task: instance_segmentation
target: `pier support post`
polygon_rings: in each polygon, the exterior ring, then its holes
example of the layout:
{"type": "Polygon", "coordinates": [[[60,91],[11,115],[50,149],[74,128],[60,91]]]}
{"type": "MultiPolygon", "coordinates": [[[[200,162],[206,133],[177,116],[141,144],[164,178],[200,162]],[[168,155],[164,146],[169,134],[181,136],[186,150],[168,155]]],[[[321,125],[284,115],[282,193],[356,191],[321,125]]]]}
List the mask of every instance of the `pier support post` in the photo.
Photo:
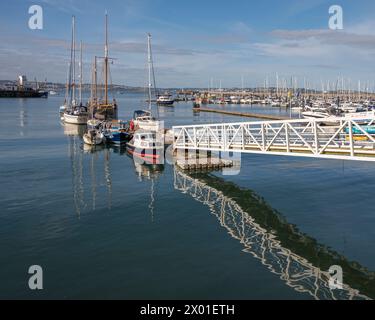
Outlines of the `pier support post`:
{"type": "Polygon", "coordinates": [[[289,127],[288,123],[285,123],[285,135],[286,143],[286,147],[288,154],[290,151],[290,147],[289,132],[289,127]]]}
{"type": "Polygon", "coordinates": [[[319,153],[319,148],[320,148],[318,136],[318,125],[317,121],[314,121],[313,127],[314,129],[314,134],[315,148],[315,152],[317,156],[319,153]]]}
{"type": "Polygon", "coordinates": [[[352,157],[354,157],[355,154],[354,149],[353,131],[353,125],[351,120],[348,120],[349,128],[349,132],[350,148],[350,152],[352,157]]]}

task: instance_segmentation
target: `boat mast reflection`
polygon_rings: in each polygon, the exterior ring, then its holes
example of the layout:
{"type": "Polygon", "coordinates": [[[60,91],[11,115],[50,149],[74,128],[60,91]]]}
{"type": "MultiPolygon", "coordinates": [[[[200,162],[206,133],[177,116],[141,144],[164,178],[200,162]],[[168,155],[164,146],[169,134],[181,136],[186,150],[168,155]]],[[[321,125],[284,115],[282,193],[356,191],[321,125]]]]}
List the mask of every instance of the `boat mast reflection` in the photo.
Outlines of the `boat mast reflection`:
{"type": "Polygon", "coordinates": [[[106,148],[104,150],[104,165],[105,179],[108,192],[107,191],[108,198],[107,196],[108,205],[108,209],[110,210],[112,206],[112,180],[110,166],[110,150],[106,148]]]}
{"type": "Polygon", "coordinates": [[[150,181],[151,185],[150,190],[150,201],[148,207],[150,211],[151,221],[154,222],[155,200],[156,188],[156,184],[159,178],[162,174],[164,170],[164,165],[160,164],[153,165],[142,162],[138,159],[133,157],[129,155],[130,158],[134,160],[135,171],[137,172],[138,176],[140,182],[145,181],[150,181]]]}
{"type": "Polygon", "coordinates": [[[74,207],[78,217],[80,217],[82,209],[86,207],[84,200],[83,174],[83,158],[82,153],[80,149],[80,144],[81,144],[80,140],[77,136],[71,135],[68,137],[69,141],[69,156],[71,164],[72,172],[72,185],[73,199],[74,207]]]}
{"type": "Polygon", "coordinates": [[[68,136],[73,136],[82,138],[87,128],[87,126],[85,125],[79,125],[64,123],[62,121],[61,125],[63,126],[64,131],[64,135],[70,137],[68,136]]]}
{"type": "Polygon", "coordinates": [[[374,298],[375,282],[375,273],[368,271],[357,263],[348,262],[346,258],[331,250],[319,244],[313,239],[299,232],[295,226],[291,225],[284,219],[262,199],[249,190],[242,189],[233,184],[209,174],[200,174],[188,175],[175,168],[174,175],[174,188],[189,196],[209,207],[212,214],[216,216],[220,223],[228,232],[231,236],[241,242],[244,247],[244,251],[256,258],[273,273],[278,275],[288,286],[299,292],[308,294],[318,300],[332,299],[336,300],[353,300],[374,298]],[[333,265],[340,265],[344,271],[344,283],[343,290],[331,290],[329,284],[330,275],[327,270],[333,265]]]}
{"type": "Polygon", "coordinates": [[[98,190],[101,186],[105,186],[107,197],[107,207],[110,211],[112,207],[112,178],[110,164],[110,150],[102,146],[89,146],[82,143],[82,136],[85,131],[84,126],[70,125],[64,124],[64,133],[68,136],[69,148],[68,154],[70,161],[72,173],[72,183],[73,201],[74,209],[78,217],[80,217],[82,212],[88,207],[87,203],[91,200],[92,204],[92,209],[94,212],[97,208],[98,190]],[[91,195],[85,195],[85,184],[91,184],[91,186],[87,189],[91,195]],[[101,170],[97,171],[99,167],[97,164],[98,162],[103,164],[102,174],[99,174],[101,170]],[[89,177],[85,177],[86,169],[89,173],[89,177]]]}

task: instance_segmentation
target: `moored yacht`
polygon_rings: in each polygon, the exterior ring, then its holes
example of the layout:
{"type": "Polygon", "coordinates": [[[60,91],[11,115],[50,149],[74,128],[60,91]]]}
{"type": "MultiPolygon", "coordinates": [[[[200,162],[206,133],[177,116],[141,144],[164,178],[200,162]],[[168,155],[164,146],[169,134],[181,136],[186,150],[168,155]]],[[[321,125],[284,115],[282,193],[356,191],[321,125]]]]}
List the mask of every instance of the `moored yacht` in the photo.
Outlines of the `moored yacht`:
{"type": "Polygon", "coordinates": [[[71,54],[71,58],[69,68],[69,75],[67,84],[66,89],[67,87],[66,97],[64,105],[60,107],[60,112],[63,111],[63,118],[64,122],[71,124],[86,124],[89,116],[87,109],[82,103],[82,42],[81,45],[81,51],[80,64],[81,68],[80,77],[80,81],[79,102],[76,101],[76,87],[75,78],[76,80],[75,65],[76,61],[75,56],[76,47],[75,34],[75,18],[73,15],[72,22],[72,37],[71,54]]]}
{"type": "Polygon", "coordinates": [[[91,118],[103,121],[110,121],[118,118],[118,106],[116,101],[113,97],[112,101],[109,97],[110,89],[113,93],[112,85],[110,81],[111,78],[110,73],[110,63],[113,63],[114,59],[109,57],[108,23],[108,16],[106,12],[105,17],[105,34],[104,57],[99,57],[95,56],[92,71],[92,77],[93,79],[91,91],[91,97],[89,102],[90,114],[91,118]],[[98,59],[103,61],[103,83],[101,87],[98,87],[98,59]],[[102,86],[104,95],[103,96],[99,96],[98,92],[102,86]]]}
{"type": "Polygon", "coordinates": [[[240,98],[236,96],[231,96],[230,99],[230,103],[233,104],[239,104],[240,102],[240,98]]]}
{"type": "Polygon", "coordinates": [[[358,123],[362,123],[366,124],[368,122],[372,120],[373,122],[375,119],[375,110],[371,110],[373,111],[358,112],[350,113],[345,113],[343,116],[343,118],[347,119],[358,120],[363,120],[360,122],[356,122],[358,123]]]}
{"type": "Polygon", "coordinates": [[[65,110],[63,117],[64,122],[71,124],[87,124],[88,119],[89,115],[87,111],[87,108],[83,106],[72,106],[65,110]]]}
{"type": "Polygon", "coordinates": [[[160,121],[159,121],[154,117],[152,115],[151,111],[139,110],[138,110],[134,112],[133,120],[134,128],[135,130],[139,129],[155,131],[159,131],[161,128],[160,121]]]}
{"type": "Polygon", "coordinates": [[[162,105],[168,105],[170,106],[174,104],[175,100],[173,99],[171,94],[167,93],[160,95],[157,97],[157,104],[162,105]]]}
{"type": "MultiPolygon", "coordinates": [[[[134,113],[133,118],[130,125],[130,130],[134,131],[142,129],[143,130],[153,131],[157,132],[162,129],[162,122],[157,120],[157,118],[153,116],[152,111],[152,88],[154,88],[154,94],[156,91],[155,77],[151,77],[154,73],[152,53],[151,46],[151,34],[147,34],[148,68],[148,86],[147,90],[148,98],[147,100],[148,104],[148,110],[136,110],[134,113]]],[[[159,96],[157,99],[161,98],[159,96]]]]}
{"type": "Polygon", "coordinates": [[[325,109],[323,108],[310,108],[309,110],[302,113],[302,116],[306,119],[324,119],[331,118],[349,120],[361,120],[357,123],[368,123],[369,120],[375,120],[375,110],[364,112],[351,112],[345,113],[338,109],[330,108],[325,109]]]}
{"type": "Polygon", "coordinates": [[[332,116],[328,111],[319,109],[319,110],[312,109],[309,111],[302,112],[302,116],[306,119],[320,119],[332,117],[332,116]]]}

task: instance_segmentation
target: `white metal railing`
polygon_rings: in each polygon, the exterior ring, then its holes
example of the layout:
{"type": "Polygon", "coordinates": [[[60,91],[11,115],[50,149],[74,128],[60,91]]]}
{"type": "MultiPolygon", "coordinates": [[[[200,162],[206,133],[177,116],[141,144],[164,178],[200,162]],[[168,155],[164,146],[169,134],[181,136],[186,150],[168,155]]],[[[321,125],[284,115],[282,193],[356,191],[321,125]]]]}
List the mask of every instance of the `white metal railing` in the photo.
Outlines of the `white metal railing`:
{"type": "Polygon", "coordinates": [[[316,120],[302,119],[295,120],[247,122],[181,126],[173,126],[174,138],[174,149],[218,151],[282,155],[312,157],[371,161],[375,161],[375,135],[369,134],[363,124],[372,125],[375,119],[360,119],[329,118],[316,120]]]}

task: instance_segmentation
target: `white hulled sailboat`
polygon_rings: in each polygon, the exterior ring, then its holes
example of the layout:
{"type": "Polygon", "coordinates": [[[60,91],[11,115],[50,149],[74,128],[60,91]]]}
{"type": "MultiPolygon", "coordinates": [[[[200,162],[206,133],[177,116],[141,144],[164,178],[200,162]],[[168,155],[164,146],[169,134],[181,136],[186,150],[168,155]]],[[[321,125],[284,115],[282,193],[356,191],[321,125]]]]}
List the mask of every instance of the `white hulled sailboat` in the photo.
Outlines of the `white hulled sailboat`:
{"type": "Polygon", "coordinates": [[[72,18],[72,31],[71,52],[71,56],[69,70],[69,74],[67,86],[67,90],[66,99],[64,104],[65,108],[63,116],[64,123],[77,124],[86,124],[88,119],[88,114],[87,109],[82,103],[82,42],[81,45],[81,57],[80,84],[80,90],[79,103],[77,103],[76,96],[76,70],[75,65],[76,59],[75,52],[76,48],[75,31],[75,15],[72,18]]]}
{"type": "Polygon", "coordinates": [[[135,129],[140,129],[152,131],[159,131],[161,127],[159,122],[152,114],[152,86],[156,90],[153,62],[151,44],[151,34],[147,34],[148,61],[148,97],[147,102],[148,100],[148,110],[138,110],[134,112],[133,121],[135,129]]]}

